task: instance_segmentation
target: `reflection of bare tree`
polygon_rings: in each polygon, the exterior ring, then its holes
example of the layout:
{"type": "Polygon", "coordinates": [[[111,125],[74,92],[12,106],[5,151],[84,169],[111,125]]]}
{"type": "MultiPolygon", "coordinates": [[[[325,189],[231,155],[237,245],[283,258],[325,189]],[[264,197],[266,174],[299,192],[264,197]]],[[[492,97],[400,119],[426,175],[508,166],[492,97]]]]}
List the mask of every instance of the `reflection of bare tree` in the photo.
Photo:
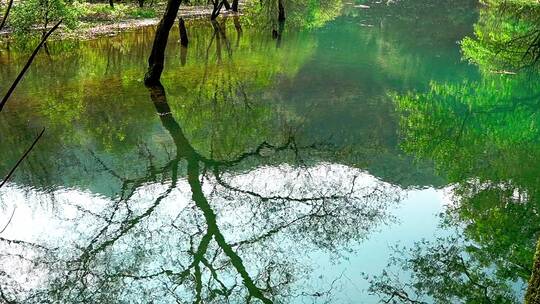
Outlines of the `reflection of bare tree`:
{"type": "MultiPolygon", "coordinates": [[[[234,170],[247,163],[273,155],[290,152],[298,157],[304,151],[316,149],[317,145],[299,146],[293,136],[288,136],[284,143],[277,146],[264,141],[252,150],[227,159],[213,159],[198,153],[190,143],[170,109],[162,85],[149,88],[151,97],[162,125],[170,135],[176,150],[165,164],[157,166],[148,147],[141,147],[141,151],[148,159],[146,176],[126,179],[102,162],[105,172],[123,181],[122,191],[117,200],[98,207],[75,203],[77,216],[62,221],[73,221],[73,227],[86,226],[74,239],[75,245],[59,242],[58,246],[20,243],[17,249],[4,250],[5,265],[26,265],[24,273],[42,272],[48,287],[27,289],[4,276],[0,282],[2,287],[9,283],[15,287],[5,290],[3,297],[28,302],[133,302],[170,301],[199,303],[252,302],[271,303],[293,297],[329,298],[335,282],[326,289],[313,291],[308,287],[295,287],[309,267],[294,259],[309,247],[331,250],[352,240],[361,240],[385,215],[385,207],[391,198],[382,184],[362,187],[356,175],[349,175],[349,180],[327,181],[328,185],[307,187],[294,183],[277,190],[258,183],[250,185],[245,183],[234,170]],[[158,195],[134,204],[144,193],[149,181],[160,181],[168,185],[150,192],[158,195]],[[190,193],[191,202],[181,207],[181,188],[190,193]],[[185,183],[178,177],[185,173],[187,179],[185,183]]],[[[300,180],[316,173],[303,168],[296,179],[300,180]]],[[[15,241],[1,240],[4,247],[15,241]]]]}
{"type": "MultiPolygon", "coordinates": [[[[56,25],[51,28],[48,32],[44,32],[41,40],[12,84],[0,102],[0,113],[7,102],[29,68],[42,46],[44,46],[49,36],[58,28],[62,21],[59,21],[56,25]]],[[[33,149],[44,133],[45,129],[43,129],[35,139],[30,146],[22,155],[0,182],[0,188],[2,188],[9,180],[19,166],[33,149]]],[[[0,242],[6,243],[10,246],[12,245],[16,246],[33,245],[26,242],[13,240],[10,240],[0,237],[0,242]]],[[[0,285],[0,299],[4,302],[9,304],[14,303],[4,292],[4,286],[0,285]]],[[[0,25],[0,31],[3,27],[8,17],[13,1],[10,1],[0,25]]],[[[13,217],[16,208],[14,208],[9,218],[4,226],[0,230],[1,235],[9,225],[13,217]]],[[[0,272],[0,279],[6,278],[8,282],[11,278],[3,272],[0,272]]],[[[40,248],[35,246],[34,246],[36,248],[40,248]]]]}

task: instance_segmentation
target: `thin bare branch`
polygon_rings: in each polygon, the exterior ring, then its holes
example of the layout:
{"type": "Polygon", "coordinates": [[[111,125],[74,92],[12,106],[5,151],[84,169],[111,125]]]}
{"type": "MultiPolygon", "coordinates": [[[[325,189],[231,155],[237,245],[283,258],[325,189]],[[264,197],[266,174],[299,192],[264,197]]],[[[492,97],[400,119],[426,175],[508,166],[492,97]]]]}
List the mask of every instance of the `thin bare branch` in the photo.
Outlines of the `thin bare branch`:
{"type": "Polygon", "coordinates": [[[52,28],[44,35],[42,39],[29,58],[27,62],[3,98],[0,102],[0,113],[7,101],[26,72],[32,63],[35,57],[50,35],[59,27],[62,22],[62,19],[52,28]]]}
{"type": "Polygon", "coordinates": [[[0,189],[8,181],[14,172],[20,164],[27,156],[31,151],[42,136],[45,130],[45,128],[43,128],[39,135],[36,138],[33,142],[32,144],[26,151],[12,168],[5,178],[4,179],[0,184],[0,189]]]}
{"type": "Polygon", "coordinates": [[[0,24],[0,31],[2,30],[5,25],[13,3],[13,0],[10,0],[7,7],[3,18],[0,24]]]}
{"type": "Polygon", "coordinates": [[[7,228],[11,222],[13,218],[16,208],[17,207],[14,207],[11,215],[9,219],[5,225],[2,229],[1,231],[0,229],[0,234],[2,234],[7,228]]]}

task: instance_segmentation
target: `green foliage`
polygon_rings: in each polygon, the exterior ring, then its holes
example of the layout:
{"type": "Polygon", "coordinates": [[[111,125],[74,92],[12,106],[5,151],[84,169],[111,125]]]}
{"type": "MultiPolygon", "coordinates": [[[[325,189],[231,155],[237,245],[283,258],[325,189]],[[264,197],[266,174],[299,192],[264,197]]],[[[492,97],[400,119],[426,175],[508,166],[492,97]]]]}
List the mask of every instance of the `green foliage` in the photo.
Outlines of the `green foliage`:
{"type": "MultiPolygon", "coordinates": [[[[540,132],[540,118],[537,114],[538,101],[536,97],[540,92],[540,86],[537,81],[531,81],[534,75],[524,75],[519,76],[491,75],[478,82],[464,82],[460,84],[444,84],[432,83],[430,91],[422,94],[409,94],[395,97],[399,111],[403,114],[402,125],[405,149],[419,157],[428,157],[433,159],[439,164],[439,169],[445,172],[455,181],[466,175],[477,173],[476,168],[481,160],[479,156],[494,151],[512,151],[518,144],[526,147],[536,141],[540,132]]],[[[495,168],[492,163],[491,169],[509,170],[508,165],[499,162],[495,168]]]]}
{"type": "Polygon", "coordinates": [[[155,18],[157,15],[156,11],[152,8],[142,8],[136,7],[138,8],[133,8],[129,10],[128,9],[127,15],[133,18],[155,18]]]}
{"type": "Polygon", "coordinates": [[[118,3],[112,7],[108,4],[104,3],[75,2],[74,5],[80,13],[80,20],[91,22],[100,21],[119,21],[124,19],[133,18],[135,19],[140,18],[153,18],[157,16],[155,9],[151,7],[140,8],[130,4],[118,3]]]}
{"type": "Polygon", "coordinates": [[[535,65],[540,57],[540,45],[538,39],[540,34],[538,25],[540,21],[540,5],[537,1],[523,0],[506,1],[490,0],[487,5],[481,9],[480,17],[474,29],[475,36],[465,38],[461,43],[463,53],[465,58],[477,64],[483,69],[489,71],[498,71],[504,69],[515,71],[525,67],[535,65]]]}
{"type": "Polygon", "coordinates": [[[79,14],[78,10],[74,7],[68,4],[63,0],[24,0],[14,5],[10,21],[10,24],[13,28],[16,35],[20,37],[26,37],[31,36],[36,33],[35,30],[41,31],[42,33],[46,32],[48,28],[62,19],[64,28],[72,29],[76,27],[79,14]]]}

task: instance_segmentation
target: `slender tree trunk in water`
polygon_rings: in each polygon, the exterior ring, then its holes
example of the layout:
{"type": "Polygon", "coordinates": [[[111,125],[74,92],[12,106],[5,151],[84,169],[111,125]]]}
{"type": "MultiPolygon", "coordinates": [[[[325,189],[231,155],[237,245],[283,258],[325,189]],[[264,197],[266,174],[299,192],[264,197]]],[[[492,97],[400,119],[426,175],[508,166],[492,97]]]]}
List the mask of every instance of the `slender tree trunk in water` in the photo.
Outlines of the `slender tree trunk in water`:
{"type": "Polygon", "coordinates": [[[217,62],[220,63],[222,62],[221,49],[221,35],[220,31],[221,31],[219,23],[217,21],[213,20],[212,23],[213,28],[214,28],[216,40],[216,52],[217,62]]]}
{"type": "Polygon", "coordinates": [[[180,56],[181,64],[182,67],[186,65],[187,60],[187,56],[188,48],[184,46],[181,46],[180,52],[180,56]]]}
{"type": "Polygon", "coordinates": [[[278,0],[278,9],[279,13],[278,17],[278,21],[283,22],[281,21],[285,21],[286,17],[285,16],[285,9],[283,4],[283,0],[278,0]]]}
{"type": "Polygon", "coordinates": [[[284,31],[285,21],[279,21],[278,24],[278,28],[276,40],[276,48],[280,48],[281,47],[283,31],[284,31]]]}
{"type": "Polygon", "coordinates": [[[530,279],[528,289],[525,298],[525,304],[540,304],[540,239],[539,239],[536,252],[535,257],[532,274],[530,279]]]}
{"type": "Polygon", "coordinates": [[[231,8],[233,12],[238,12],[238,8],[239,0],[233,0],[231,8]]]}
{"type": "Polygon", "coordinates": [[[241,25],[239,21],[239,18],[236,14],[233,18],[235,28],[237,32],[236,48],[237,46],[238,48],[241,39],[242,33],[243,32],[242,29],[241,25]]]}
{"type": "Polygon", "coordinates": [[[180,42],[182,46],[187,47],[188,45],[189,40],[188,39],[187,29],[186,28],[184,19],[181,16],[179,19],[179,26],[180,42]]]}
{"type": "Polygon", "coordinates": [[[222,0],[224,6],[227,11],[231,9],[231,7],[228,1],[229,0],[222,0]]]}
{"type": "Polygon", "coordinates": [[[7,7],[2,20],[0,24],[0,32],[5,25],[10,12],[11,6],[12,8],[13,0],[10,0],[7,7]]]}
{"type": "Polygon", "coordinates": [[[187,57],[187,49],[189,41],[184,19],[181,16],[179,19],[179,28],[180,42],[181,46],[180,53],[181,66],[185,66],[187,57]]]}
{"type": "Polygon", "coordinates": [[[165,51],[169,35],[170,30],[172,27],[177,16],[177,13],[181,3],[181,0],[169,0],[163,17],[162,18],[157,27],[153,44],[151,53],[148,60],[149,67],[145,77],[145,85],[154,85],[158,83],[162,73],[164,66],[165,51]]]}
{"type": "Polygon", "coordinates": [[[212,21],[216,19],[219,16],[220,12],[221,9],[225,2],[217,0],[213,0],[213,10],[210,18],[211,20],[212,21]]]}

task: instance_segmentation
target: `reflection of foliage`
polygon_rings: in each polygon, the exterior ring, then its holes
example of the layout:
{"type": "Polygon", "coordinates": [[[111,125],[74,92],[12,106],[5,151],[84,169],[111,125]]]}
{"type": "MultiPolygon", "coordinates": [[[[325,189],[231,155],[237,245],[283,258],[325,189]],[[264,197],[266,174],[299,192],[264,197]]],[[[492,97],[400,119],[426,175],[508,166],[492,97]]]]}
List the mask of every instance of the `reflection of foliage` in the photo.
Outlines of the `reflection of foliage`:
{"type": "MultiPolygon", "coordinates": [[[[462,227],[464,240],[458,251],[477,266],[486,269],[496,282],[527,282],[531,273],[535,244],[540,232],[538,178],[540,174],[540,122],[538,114],[538,95],[540,91],[535,74],[522,73],[518,75],[505,75],[485,74],[481,81],[456,84],[442,84],[432,83],[430,91],[422,94],[411,94],[396,97],[397,106],[403,115],[401,125],[403,132],[405,149],[416,156],[433,160],[440,171],[452,181],[453,203],[448,209],[444,218],[445,223],[462,227]]],[[[458,292],[447,296],[462,297],[458,292]]]]}
{"type": "Polygon", "coordinates": [[[488,0],[486,6],[481,10],[480,19],[475,26],[475,38],[465,38],[462,42],[463,52],[466,58],[478,64],[483,68],[490,70],[509,69],[517,69],[535,64],[540,57],[540,29],[538,25],[540,21],[540,5],[537,1],[525,0],[502,1],[498,0],[488,0]]]}
{"type": "MultiPolygon", "coordinates": [[[[493,280],[489,284],[502,284],[499,290],[508,291],[511,282],[525,282],[529,279],[536,241],[540,235],[539,218],[540,201],[537,177],[540,173],[540,126],[538,97],[540,93],[537,72],[531,71],[510,76],[485,73],[481,81],[468,81],[457,84],[432,82],[428,93],[395,96],[398,109],[402,113],[403,147],[415,156],[433,160],[441,173],[446,174],[453,185],[453,204],[449,206],[444,218],[445,223],[462,227],[464,237],[456,251],[468,262],[474,263],[473,269],[485,271],[493,280]]],[[[531,1],[488,1],[488,5],[482,9],[480,19],[475,28],[475,39],[467,38],[461,43],[464,56],[480,65],[482,70],[494,72],[503,69],[516,69],[533,64],[537,59],[536,51],[538,19],[538,4],[531,1]]],[[[437,290],[422,290],[423,285],[409,287],[437,299],[437,290]]],[[[464,294],[455,290],[445,295],[450,299],[454,297],[463,298],[464,294]]],[[[415,267],[413,277],[426,270],[415,267]]],[[[512,301],[495,298],[489,300],[496,303],[512,301]]],[[[424,258],[433,258],[424,252],[424,258]]],[[[453,278],[452,283],[459,282],[458,278],[453,278]]],[[[444,260],[443,256],[435,260],[444,260]]]]}
{"type": "Polygon", "coordinates": [[[540,230],[540,221],[538,214],[540,207],[538,192],[535,185],[517,185],[511,182],[502,183],[486,182],[482,184],[470,181],[461,183],[456,186],[455,193],[459,199],[459,206],[448,210],[449,216],[448,221],[458,225],[465,225],[464,234],[472,241],[477,243],[480,247],[469,247],[468,252],[484,265],[495,265],[497,276],[513,280],[527,281],[531,274],[531,267],[534,254],[534,245],[540,230]]]}
{"type": "Polygon", "coordinates": [[[172,107],[182,121],[186,121],[186,135],[193,140],[193,144],[199,150],[217,157],[221,154],[228,155],[241,152],[258,139],[271,137],[270,132],[279,126],[281,118],[276,107],[263,101],[262,89],[271,89],[275,80],[281,78],[293,78],[304,63],[310,56],[316,44],[300,34],[298,40],[284,43],[280,48],[268,47],[273,43],[270,37],[262,33],[245,30],[239,33],[237,28],[230,26],[226,19],[224,24],[220,24],[215,30],[208,26],[192,30],[190,34],[198,38],[191,42],[189,51],[193,54],[188,60],[185,66],[165,76],[164,83],[172,88],[169,93],[172,107]],[[179,88],[173,84],[173,79],[186,77],[179,88]],[[256,44],[261,43],[266,44],[266,50],[262,51],[256,44]],[[303,45],[301,53],[297,51],[299,43],[303,45]]]}
{"type": "MultiPolygon", "coordinates": [[[[338,0],[311,0],[307,1],[291,0],[284,0],[284,4],[287,17],[287,27],[312,29],[321,27],[338,17],[341,13],[343,2],[338,0]]],[[[255,1],[249,4],[246,8],[247,13],[246,18],[248,23],[261,25],[275,29],[277,27],[278,7],[278,0],[262,0],[261,3],[255,1]]]]}
{"type": "Polygon", "coordinates": [[[535,262],[533,270],[533,273],[529,282],[529,285],[525,299],[525,304],[532,304],[540,302],[540,240],[539,240],[536,251],[535,258],[535,262]]]}
{"type": "Polygon", "coordinates": [[[453,237],[439,239],[433,242],[423,241],[415,244],[412,249],[398,248],[388,267],[380,276],[370,278],[371,287],[369,291],[380,296],[385,303],[427,303],[432,300],[436,303],[519,303],[512,289],[512,282],[497,277],[492,274],[491,270],[466,254],[466,249],[469,245],[459,238],[453,237]],[[412,276],[407,283],[401,283],[399,275],[392,273],[392,268],[410,271],[412,276]]]}
{"type": "MultiPolygon", "coordinates": [[[[160,145],[159,135],[155,133],[156,116],[152,112],[151,104],[144,102],[147,93],[138,80],[146,55],[145,50],[153,35],[151,28],[117,37],[85,42],[70,52],[57,54],[55,42],[50,44],[51,55],[55,61],[63,61],[65,69],[53,69],[46,58],[39,59],[22,85],[21,94],[12,102],[18,108],[0,122],[23,134],[29,131],[26,121],[19,118],[26,114],[36,117],[47,126],[48,144],[42,147],[38,163],[50,164],[45,169],[23,166],[22,170],[33,170],[30,176],[43,175],[38,184],[45,186],[73,173],[93,179],[97,167],[83,169],[75,164],[77,160],[86,165],[93,157],[79,147],[88,147],[99,155],[107,154],[114,159],[119,167],[129,170],[138,166],[124,164],[125,158],[136,163],[141,146],[160,145]],[[59,162],[60,157],[70,164],[67,168],[59,162]],[[52,172],[56,167],[51,164],[57,164],[60,174],[52,172]]],[[[282,141],[279,132],[285,128],[285,119],[280,116],[281,109],[268,103],[260,92],[273,86],[275,79],[293,77],[312,52],[316,44],[303,35],[285,37],[280,48],[276,48],[272,38],[254,29],[246,29],[239,33],[229,18],[217,32],[208,23],[190,23],[191,42],[184,67],[175,54],[182,53],[179,44],[173,44],[168,48],[169,54],[167,61],[171,68],[164,74],[164,82],[170,86],[170,102],[175,114],[186,123],[186,134],[201,153],[215,158],[226,157],[241,153],[263,138],[270,142],[282,141]]],[[[11,136],[0,138],[2,146],[16,146],[21,137],[11,136]]],[[[5,156],[0,162],[5,166],[18,155],[5,156]]],[[[8,67],[5,72],[7,76],[12,75],[8,67]]]]}
{"type": "MultiPolygon", "coordinates": [[[[521,151],[515,151],[516,144],[528,149],[535,149],[540,129],[540,119],[538,115],[537,96],[540,92],[540,86],[527,75],[512,77],[494,75],[479,82],[466,82],[462,84],[432,84],[430,92],[422,94],[412,94],[396,97],[398,108],[404,116],[402,122],[404,138],[404,148],[417,156],[434,159],[441,170],[448,174],[455,181],[467,176],[476,176],[483,180],[492,178],[494,169],[502,174],[514,175],[513,170],[524,169],[517,164],[525,159],[510,157],[521,151]],[[497,151],[504,151],[509,153],[493,153],[497,151]],[[483,169],[489,170],[482,176],[483,169]],[[515,166],[509,166],[509,162],[513,162],[515,166]]],[[[535,163],[534,158],[520,155],[535,163]]]]}

